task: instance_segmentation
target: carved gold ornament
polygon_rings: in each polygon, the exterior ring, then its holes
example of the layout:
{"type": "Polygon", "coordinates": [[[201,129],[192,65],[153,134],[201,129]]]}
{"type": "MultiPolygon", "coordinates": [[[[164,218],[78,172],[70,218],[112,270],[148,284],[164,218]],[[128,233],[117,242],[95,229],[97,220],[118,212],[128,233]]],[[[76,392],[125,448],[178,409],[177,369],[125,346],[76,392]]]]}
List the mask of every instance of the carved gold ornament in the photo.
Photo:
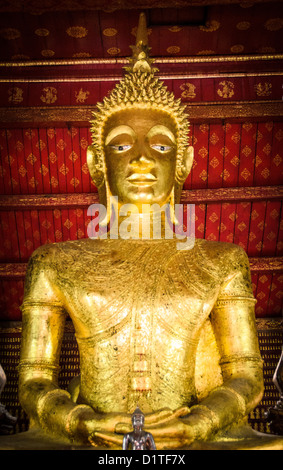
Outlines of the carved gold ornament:
{"type": "Polygon", "coordinates": [[[46,87],[42,90],[43,94],[40,97],[41,101],[47,104],[51,104],[57,101],[57,89],[53,87],[46,87]]]}
{"type": "Polygon", "coordinates": [[[88,32],[88,31],[85,27],[79,26],[72,26],[67,29],[66,32],[69,36],[76,38],[82,38],[87,36],[88,32]]]}
{"type": "Polygon", "coordinates": [[[73,54],[72,58],[73,57],[74,58],[87,58],[91,57],[91,54],[87,52],[81,52],[73,54]]]}
{"type": "Polygon", "coordinates": [[[269,96],[272,92],[272,83],[265,82],[263,83],[259,83],[255,85],[255,89],[257,96],[261,96],[259,97],[265,96],[269,96]]]}
{"type": "Polygon", "coordinates": [[[272,18],[274,19],[269,19],[265,24],[265,29],[269,30],[270,31],[276,31],[280,30],[283,26],[283,19],[281,18],[272,18]]]}
{"type": "Polygon", "coordinates": [[[215,53],[215,51],[211,50],[202,50],[198,52],[197,55],[201,55],[199,56],[206,55],[214,55],[215,53]]]}
{"type": "Polygon", "coordinates": [[[11,59],[12,60],[29,60],[30,58],[30,57],[24,54],[16,54],[12,56],[11,59]]]}
{"type": "Polygon", "coordinates": [[[53,57],[55,54],[56,53],[52,50],[46,49],[48,50],[43,50],[41,51],[41,55],[44,57],[53,57]]]}
{"type": "Polygon", "coordinates": [[[180,47],[178,46],[170,46],[167,48],[167,52],[171,54],[176,54],[180,52],[180,47]]]}
{"type": "Polygon", "coordinates": [[[244,31],[249,29],[251,25],[250,22],[246,21],[242,21],[242,22],[237,23],[236,28],[239,30],[244,31]]]}
{"type": "Polygon", "coordinates": [[[182,29],[182,27],[178,26],[171,26],[173,27],[169,27],[169,31],[172,32],[180,32],[182,29]]]}
{"type": "Polygon", "coordinates": [[[215,20],[211,20],[206,23],[205,26],[199,26],[199,28],[201,31],[208,32],[213,32],[219,29],[220,28],[220,24],[219,22],[215,20]]]}
{"type": "Polygon", "coordinates": [[[8,97],[9,102],[13,103],[14,104],[20,104],[23,100],[23,91],[21,88],[17,87],[13,87],[8,90],[9,99],[8,97]]]}
{"type": "Polygon", "coordinates": [[[112,47],[108,49],[107,52],[110,55],[116,55],[120,53],[121,52],[119,48],[115,47],[112,47]]]}
{"type": "Polygon", "coordinates": [[[185,99],[192,99],[196,97],[196,95],[195,91],[196,87],[194,84],[190,83],[185,83],[180,86],[180,90],[182,90],[181,97],[185,99]]]}
{"type": "Polygon", "coordinates": [[[244,46],[240,44],[239,44],[232,46],[230,50],[231,50],[232,53],[238,53],[243,52],[244,48],[244,46]]]}
{"type": "Polygon", "coordinates": [[[5,39],[8,40],[13,40],[19,38],[21,35],[20,31],[16,29],[12,28],[4,28],[0,30],[0,36],[5,39]]]}
{"type": "Polygon", "coordinates": [[[217,93],[220,97],[225,98],[231,98],[234,94],[234,84],[230,81],[227,80],[220,82],[219,85],[221,88],[218,88],[217,93]]]}
{"type": "Polygon", "coordinates": [[[51,32],[47,29],[43,28],[39,28],[35,30],[35,33],[37,36],[44,37],[48,36],[50,33],[51,32]]]}
{"type": "Polygon", "coordinates": [[[260,53],[267,54],[272,54],[276,52],[276,49],[273,47],[267,46],[263,46],[258,49],[259,54],[260,53]]]}
{"type": "Polygon", "coordinates": [[[114,28],[107,28],[103,30],[103,35],[108,37],[112,37],[116,35],[117,34],[117,30],[114,28]]]}
{"type": "Polygon", "coordinates": [[[76,100],[77,103],[84,103],[87,99],[90,93],[89,91],[83,91],[83,90],[81,87],[80,90],[77,92],[75,92],[76,100]]]}

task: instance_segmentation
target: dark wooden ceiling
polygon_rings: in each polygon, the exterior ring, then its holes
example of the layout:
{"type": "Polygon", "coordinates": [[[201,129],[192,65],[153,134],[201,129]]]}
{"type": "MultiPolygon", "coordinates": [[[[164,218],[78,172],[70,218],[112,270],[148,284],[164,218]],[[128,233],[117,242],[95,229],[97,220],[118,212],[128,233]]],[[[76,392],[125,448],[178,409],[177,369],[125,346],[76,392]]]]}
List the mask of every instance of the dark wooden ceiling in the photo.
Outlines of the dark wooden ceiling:
{"type": "Polygon", "coordinates": [[[149,38],[152,57],[181,57],[207,55],[277,54],[283,51],[282,31],[283,27],[283,13],[282,2],[258,2],[214,1],[147,1],[143,0],[134,2],[113,0],[108,2],[98,1],[64,1],[42,0],[41,2],[23,1],[0,1],[0,62],[39,60],[54,60],[86,58],[118,58],[127,57],[131,52],[129,46],[135,42],[135,33],[140,11],[145,11],[148,23],[149,38]]]}

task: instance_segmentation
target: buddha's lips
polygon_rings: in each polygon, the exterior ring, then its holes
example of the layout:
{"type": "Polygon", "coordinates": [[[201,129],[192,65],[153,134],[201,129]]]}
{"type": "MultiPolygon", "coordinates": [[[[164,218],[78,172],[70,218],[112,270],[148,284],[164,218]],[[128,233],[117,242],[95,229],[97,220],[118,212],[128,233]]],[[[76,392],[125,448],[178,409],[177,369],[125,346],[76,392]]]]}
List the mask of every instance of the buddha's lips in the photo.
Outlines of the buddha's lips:
{"type": "Polygon", "coordinates": [[[138,173],[134,173],[128,177],[127,180],[132,183],[143,184],[153,184],[157,179],[155,176],[150,173],[142,173],[144,174],[138,173]]]}

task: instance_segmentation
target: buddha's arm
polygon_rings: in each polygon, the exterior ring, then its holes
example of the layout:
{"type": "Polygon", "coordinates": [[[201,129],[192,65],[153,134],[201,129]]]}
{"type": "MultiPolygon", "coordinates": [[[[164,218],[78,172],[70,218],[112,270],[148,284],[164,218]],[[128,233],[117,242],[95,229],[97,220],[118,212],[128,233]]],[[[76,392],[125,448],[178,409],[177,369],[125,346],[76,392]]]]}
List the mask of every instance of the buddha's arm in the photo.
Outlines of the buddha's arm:
{"type": "Polygon", "coordinates": [[[230,260],[232,268],[223,285],[211,316],[212,323],[221,358],[220,364],[222,369],[223,385],[215,389],[198,405],[191,409],[191,422],[199,417],[199,430],[202,434],[202,438],[209,437],[220,429],[224,429],[237,422],[247,415],[261,401],[263,390],[263,383],[262,362],[259,349],[255,323],[254,306],[255,302],[252,293],[248,260],[243,250],[236,249],[237,261],[230,260]]]}
{"type": "Polygon", "coordinates": [[[122,443],[122,450],[128,450],[130,445],[130,437],[128,432],[126,435],[124,435],[122,443]]]}
{"type": "Polygon", "coordinates": [[[59,437],[77,440],[83,440],[87,432],[83,425],[94,417],[94,411],[89,407],[75,405],[67,392],[59,388],[57,379],[59,366],[59,358],[65,320],[65,314],[60,296],[52,284],[52,276],[43,255],[37,252],[30,261],[26,279],[24,303],[22,307],[23,317],[23,329],[21,351],[21,357],[19,369],[19,392],[20,402],[34,424],[59,437]]]}
{"type": "Polygon", "coordinates": [[[26,277],[24,302],[22,306],[23,318],[23,329],[19,370],[19,396],[22,407],[31,419],[32,423],[58,438],[65,438],[70,441],[80,444],[88,444],[96,439],[91,437],[95,431],[114,432],[116,425],[121,422],[131,423],[131,416],[121,413],[98,414],[89,405],[77,405],[72,401],[69,393],[59,388],[58,381],[59,359],[64,328],[65,320],[64,298],[54,277],[54,272],[51,268],[54,257],[58,256],[56,250],[52,251],[52,246],[39,248],[33,255],[30,260],[26,277]]]}

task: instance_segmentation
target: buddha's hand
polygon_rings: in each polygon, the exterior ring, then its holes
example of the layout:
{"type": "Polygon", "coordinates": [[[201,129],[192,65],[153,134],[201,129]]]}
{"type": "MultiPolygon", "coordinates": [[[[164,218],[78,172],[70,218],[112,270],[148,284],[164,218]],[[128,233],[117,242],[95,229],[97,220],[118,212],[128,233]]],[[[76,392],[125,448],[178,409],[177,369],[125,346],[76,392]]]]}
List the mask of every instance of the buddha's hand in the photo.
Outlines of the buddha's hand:
{"type": "Polygon", "coordinates": [[[217,415],[206,407],[197,405],[191,409],[191,411],[185,415],[179,415],[179,417],[173,417],[164,423],[160,423],[157,426],[147,425],[145,429],[153,435],[157,449],[168,449],[187,448],[195,441],[205,441],[211,438],[219,429],[217,415]]]}
{"type": "MultiPolygon", "coordinates": [[[[89,439],[93,446],[106,446],[114,448],[122,448],[123,438],[126,433],[133,431],[132,421],[131,420],[132,416],[130,415],[115,414],[111,419],[111,414],[105,417],[101,422],[101,424],[109,424],[112,420],[112,426],[116,420],[114,432],[110,430],[107,425],[107,429],[103,429],[103,426],[93,432],[89,439]],[[119,422],[119,417],[121,418],[119,422]]],[[[189,407],[183,407],[174,411],[168,408],[167,408],[145,415],[145,430],[149,432],[156,431],[157,435],[162,434],[162,429],[167,429],[166,436],[168,435],[168,444],[171,442],[169,427],[174,423],[178,423],[182,426],[182,422],[179,423],[179,418],[183,417],[189,414],[189,407]]],[[[181,429],[178,434],[182,434],[181,429]]],[[[167,448],[165,447],[159,447],[157,448],[167,448]]]]}
{"type": "Polygon", "coordinates": [[[150,432],[154,439],[157,450],[175,449],[188,447],[195,440],[196,434],[193,424],[189,422],[188,416],[182,418],[182,415],[173,417],[165,422],[159,424],[154,426],[150,425],[146,426],[146,431],[150,432]]]}

